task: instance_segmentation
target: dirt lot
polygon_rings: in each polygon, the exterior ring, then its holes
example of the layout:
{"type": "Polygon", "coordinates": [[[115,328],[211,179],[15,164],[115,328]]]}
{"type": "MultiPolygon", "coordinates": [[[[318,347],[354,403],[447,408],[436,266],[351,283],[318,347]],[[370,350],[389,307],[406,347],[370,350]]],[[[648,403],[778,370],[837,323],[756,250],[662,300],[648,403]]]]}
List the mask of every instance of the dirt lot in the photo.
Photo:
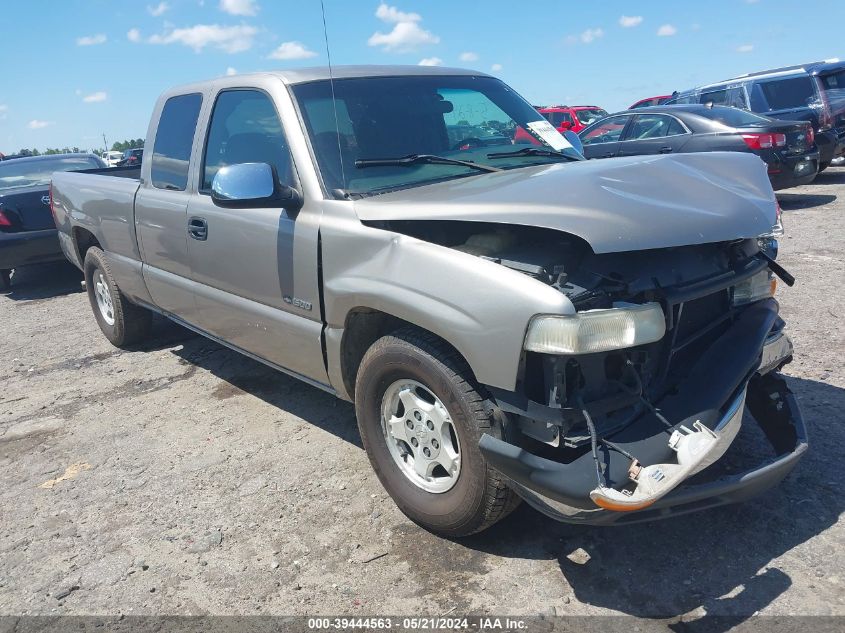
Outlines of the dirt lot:
{"type": "Polygon", "coordinates": [[[780,260],[800,281],[792,290],[781,285],[778,295],[796,347],[796,361],[786,368],[811,432],[811,451],[784,485],[753,503],[636,527],[597,529],[557,524],[524,507],[485,534],[454,543],[434,537],[406,520],[382,490],[361,447],[351,406],[160,319],[156,323],[154,341],[134,353],[115,350],[98,331],[75,269],[63,264],[19,270],[11,293],[0,301],[0,614],[253,614],[436,614],[471,612],[667,616],[778,614],[845,614],[845,544],[843,455],[845,451],[845,317],[845,169],[829,169],[815,184],[781,194],[787,231],[780,260]]]}

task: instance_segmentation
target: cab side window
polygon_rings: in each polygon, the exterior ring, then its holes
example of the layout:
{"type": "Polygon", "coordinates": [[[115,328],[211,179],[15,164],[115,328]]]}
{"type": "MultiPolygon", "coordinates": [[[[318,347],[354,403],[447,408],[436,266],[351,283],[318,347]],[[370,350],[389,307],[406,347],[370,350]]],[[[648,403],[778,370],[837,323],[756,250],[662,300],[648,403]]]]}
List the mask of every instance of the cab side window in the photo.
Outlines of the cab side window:
{"type": "Polygon", "coordinates": [[[155,188],[182,191],[186,190],[191,152],[199,114],[202,103],[202,94],[187,94],[169,98],[164,105],[157,128],[151,164],[151,175],[152,183],[155,188]]]}
{"type": "Polygon", "coordinates": [[[292,161],[281,123],[271,100],[265,93],[255,90],[229,90],[220,93],[214,106],[209,127],[202,170],[201,191],[209,193],[215,175],[220,168],[230,165],[246,163],[266,163],[273,167],[281,184],[294,186],[292,161]]]}

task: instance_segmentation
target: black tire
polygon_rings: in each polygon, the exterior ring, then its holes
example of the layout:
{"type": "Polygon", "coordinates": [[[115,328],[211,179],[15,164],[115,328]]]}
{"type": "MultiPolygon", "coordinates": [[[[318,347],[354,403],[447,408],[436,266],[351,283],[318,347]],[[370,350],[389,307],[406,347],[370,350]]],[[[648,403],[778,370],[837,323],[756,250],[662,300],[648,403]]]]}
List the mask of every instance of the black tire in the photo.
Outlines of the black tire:
{"type": "Polygon", "coordinates": [[[489,401],[481,393],[466,362],[456,351],[436,337],[415,328],[405,328],[376,341],[365,354],[358,371],[355,390],[356,415],[363,443],[373,468],[382,484],[403,513],[425,529],[447,537],[460,537],[482,531],[507,515],[519,504],[520,499],[488,465],[478,447],[479,438],[485,433],[501,438],[504,430],[489,401]],[[453,487],[446,492],[432,493],[417,486],[402,472],[390,453],[381,420],[382,398],[391,384],[404,378],[418,381],[438,397],[447,409],[460,444],[461,463],[459,475],[453,487]]]}
{"type": "Polygon", "coordinates": [[[130,302],[118,287],[111,272],[103,251],[97,247],[92,247],[87,250],[84,261],[84,273],[87,293],[93,313],[102,332],[113,345],[122,348],[138,343],[147,337],[151,327],[152,315],[150,311],[130,302]],[[113,307],[113,324],[108,323],[101,312],[96,297],[96,281],[101,273],[105,281],[113,307]]]}
{"type": "Polygon", "coordinates": [[[830,162],[820,162],[819,164],[819,168],[817,173],[820,173],[827,169],[830,165],[830,162]]]}
{"type": "Polygon", "coordinates": [[[0,290],[4,291],[8,291],[11,287],[11,270],[4,269],[0,271],[0,290]]]}

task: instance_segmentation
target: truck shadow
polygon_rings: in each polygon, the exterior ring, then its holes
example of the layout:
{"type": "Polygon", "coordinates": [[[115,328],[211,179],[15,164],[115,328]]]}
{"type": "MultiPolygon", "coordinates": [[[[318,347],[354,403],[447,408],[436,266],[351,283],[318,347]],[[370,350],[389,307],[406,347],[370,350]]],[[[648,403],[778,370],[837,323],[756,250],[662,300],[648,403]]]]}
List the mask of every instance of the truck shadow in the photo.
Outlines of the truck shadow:
{"type": "Polygon", "coordinates": [[[17,301],[36,301],[84,291],[81,285],[83,277],[82,272],[68,262],[63,261],[25,266],[14,269],[11,280],[11,288],[4,292],[0,291],[0,296],[17,301]]]}
{"type": "Polygon", "coordinates": [[[830,194],[812,194],[790,193],[783,193],[777,192],[777,199],[783,211],[794,211],[827,205],[832,203],[837,200],[837,196],[830,194]]]}
{"type": "MultiPolygon", "coordinates": [[[[653,523],[603,528],[559,524],[522,505],[512,516],[480,535],[461,541],[461,545],[506,558],[557,559],[562,575],[580,602],[645,618],[675,618],[703,608],[708,614],[724,617],[715,621],[697,621],[708,630],[728,630],[766,607],[793,584],[777,559],[836,524],[845,504],[840,493],[845,477],[831,465],[840,462],[845,439],[840,413],[845,405],[845,390],[821,382],[792,378],[788,382],[800,401],[811,436],[825,439],[815,443],[796,469],[782,484],[763,497],[741,504],[653,523]]],[[[805,549],[799,556],[821,575],[833,574],[827,553],[805,549]]],[[[696,621],[682,623],[684,630],[697,630],[696,621]]]]}
{"type": "MultiPolygon", "coordinates": [[[[358,447],[363,448],[358,430],[353,407],[350,403],[342,401],[327,393],[208,339],[177,326],[191,338],[172,351],[181,361],[207,370],[222,381],[210,394],[211,398],[218,401],[249,395],[259,398],[272,406],[296,416],[358,447]]],[[[168,334],[162,333],[161,339],[167,340],[168,334]]]]}

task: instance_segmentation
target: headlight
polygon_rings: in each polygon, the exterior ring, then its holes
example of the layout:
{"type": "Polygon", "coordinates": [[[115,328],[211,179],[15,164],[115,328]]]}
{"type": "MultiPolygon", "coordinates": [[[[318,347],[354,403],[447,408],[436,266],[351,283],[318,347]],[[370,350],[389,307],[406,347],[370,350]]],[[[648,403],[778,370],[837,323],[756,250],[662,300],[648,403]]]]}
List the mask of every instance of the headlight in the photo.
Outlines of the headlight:
{"type": "Polygon", "coordinates": [[[526,350],[544,353],[567,354],[584,354],[631,347],[660,340],[665,335],[665,318],[659,303],[648,303],[641,305],[621,304],[616,308],[584,311],[570,316],[556,316],[544,315],[535,317],[530,323],[524,345],[526,350]]]}
{"type": "Polygon", "coordinates": [[[743,305],[774,296],[776,288],[776,280],[769,270],[763,270],[744,281],[734,286],[732,299],[733,305],[738,306],[743,305]]]}

